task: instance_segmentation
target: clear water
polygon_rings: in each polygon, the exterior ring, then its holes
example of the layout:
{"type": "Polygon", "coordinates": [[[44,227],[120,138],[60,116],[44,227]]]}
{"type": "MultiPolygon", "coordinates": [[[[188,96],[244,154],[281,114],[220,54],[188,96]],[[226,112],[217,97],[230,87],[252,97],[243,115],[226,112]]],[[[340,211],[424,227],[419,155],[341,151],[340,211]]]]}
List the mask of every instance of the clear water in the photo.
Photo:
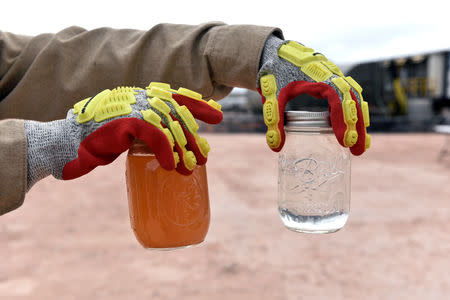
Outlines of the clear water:
{"type": "Polygon", "coordinates": [[[348,218],[348,213],[342,212],[336,212],[331,214],[325,215],[298,215],[291,212],[287,209],[279,207],[279,211],[280,217],[285,226],[289,229],[296,232],[313,233],[330,233],[335,232],[342,228],[345,224],[348,218]]]}

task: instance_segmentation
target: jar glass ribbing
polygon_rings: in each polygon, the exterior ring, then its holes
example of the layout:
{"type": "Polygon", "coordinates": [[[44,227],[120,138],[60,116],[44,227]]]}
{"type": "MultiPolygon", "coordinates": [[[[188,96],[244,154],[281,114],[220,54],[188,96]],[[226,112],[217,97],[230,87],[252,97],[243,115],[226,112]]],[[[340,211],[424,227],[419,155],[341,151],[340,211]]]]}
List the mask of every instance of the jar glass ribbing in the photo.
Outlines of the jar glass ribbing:
{"type": "Polygon", "coordinates": [[[342,147],[337,141],[330,125],[328,112],[287,111],[286,116],[286,142],[279,154],[278,163],[279,172],[278,181],[278,206],[281,219],[287,228],[296,232],[317,233],[330,233],[341,229],[346,223],[350,207],[351,164],[350,153],[347,148],[342,147]]]}

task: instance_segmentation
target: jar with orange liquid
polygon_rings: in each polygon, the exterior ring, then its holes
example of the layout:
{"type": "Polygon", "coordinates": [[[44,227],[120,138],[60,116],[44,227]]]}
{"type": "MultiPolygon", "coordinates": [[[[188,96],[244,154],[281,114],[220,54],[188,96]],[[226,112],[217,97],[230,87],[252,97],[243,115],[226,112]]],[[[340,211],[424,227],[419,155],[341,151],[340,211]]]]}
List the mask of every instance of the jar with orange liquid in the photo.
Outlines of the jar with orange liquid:
{"type": "Polygon", "coordinates": [[[175,171],[167,171],[160,166],[155,156],[143,141],[135,141],[128,152],[126,164],[126,177],[131,225],[137,239],[144,248],[163,250],[171,250],[201,243],[205,238],[209,227],[210,217],[210,211],[207,180],[206,165],[196,166],[192,174],[188,176],[182,175],[175,171]]]}

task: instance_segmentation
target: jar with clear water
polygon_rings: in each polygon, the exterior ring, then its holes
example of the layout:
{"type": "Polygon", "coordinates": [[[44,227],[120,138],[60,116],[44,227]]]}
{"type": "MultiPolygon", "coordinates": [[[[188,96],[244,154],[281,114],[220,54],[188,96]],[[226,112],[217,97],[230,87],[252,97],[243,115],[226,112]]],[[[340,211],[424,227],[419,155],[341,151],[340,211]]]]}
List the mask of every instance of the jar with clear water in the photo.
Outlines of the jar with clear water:
{"type": "Polygon", "coordinates": [[[287,111],[286,116],[286,123],[285,127],[286,137],[285,145],[279,154],[278,161],[279,174],[278,179],[278,204],[279,214],[285,226],[289,229],[297,232],[314,233],[331,233],[339,230],[344,226],[348,218],[350,206],[351,186],[351,158],[349,150],[338,143],[331,128],[328,112],[287,111]]]}

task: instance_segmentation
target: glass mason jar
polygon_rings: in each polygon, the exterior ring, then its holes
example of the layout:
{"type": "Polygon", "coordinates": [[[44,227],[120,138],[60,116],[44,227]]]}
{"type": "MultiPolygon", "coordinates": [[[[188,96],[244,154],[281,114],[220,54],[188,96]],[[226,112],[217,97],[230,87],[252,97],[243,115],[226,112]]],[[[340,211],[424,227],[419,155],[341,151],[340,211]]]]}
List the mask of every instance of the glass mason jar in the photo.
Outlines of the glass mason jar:
{"type": "Polygon", "coordinates": [[[313,233],[330,233],[341,229],[347,221],[350,206],[351,170],[351,156],[348,149],[341,146],[337,141],[330,125],[328,112],[287,111],[285,116],[286,120],[285,130],[286,134],[285,145],[279,154],[278,163],[279,174],[278,179],[278,204],[280,217],[286,227],[291,230],[298,232],[313,233]]]}
{"type": "Polygon", "coordinates": [[[206,165],[196,166],[191,176],[182,175],[175,171],[167,171],[160,166],[155,156],[144,142],[136,140],[131,146],[127,156],[126,165],[126,176],[128,200],[131,225],[135,235],[140,244],[146,248],[158,250],[171,250],[201,243],[205,238],[210,224],[210,211],[206,169],[206,165]]]}

